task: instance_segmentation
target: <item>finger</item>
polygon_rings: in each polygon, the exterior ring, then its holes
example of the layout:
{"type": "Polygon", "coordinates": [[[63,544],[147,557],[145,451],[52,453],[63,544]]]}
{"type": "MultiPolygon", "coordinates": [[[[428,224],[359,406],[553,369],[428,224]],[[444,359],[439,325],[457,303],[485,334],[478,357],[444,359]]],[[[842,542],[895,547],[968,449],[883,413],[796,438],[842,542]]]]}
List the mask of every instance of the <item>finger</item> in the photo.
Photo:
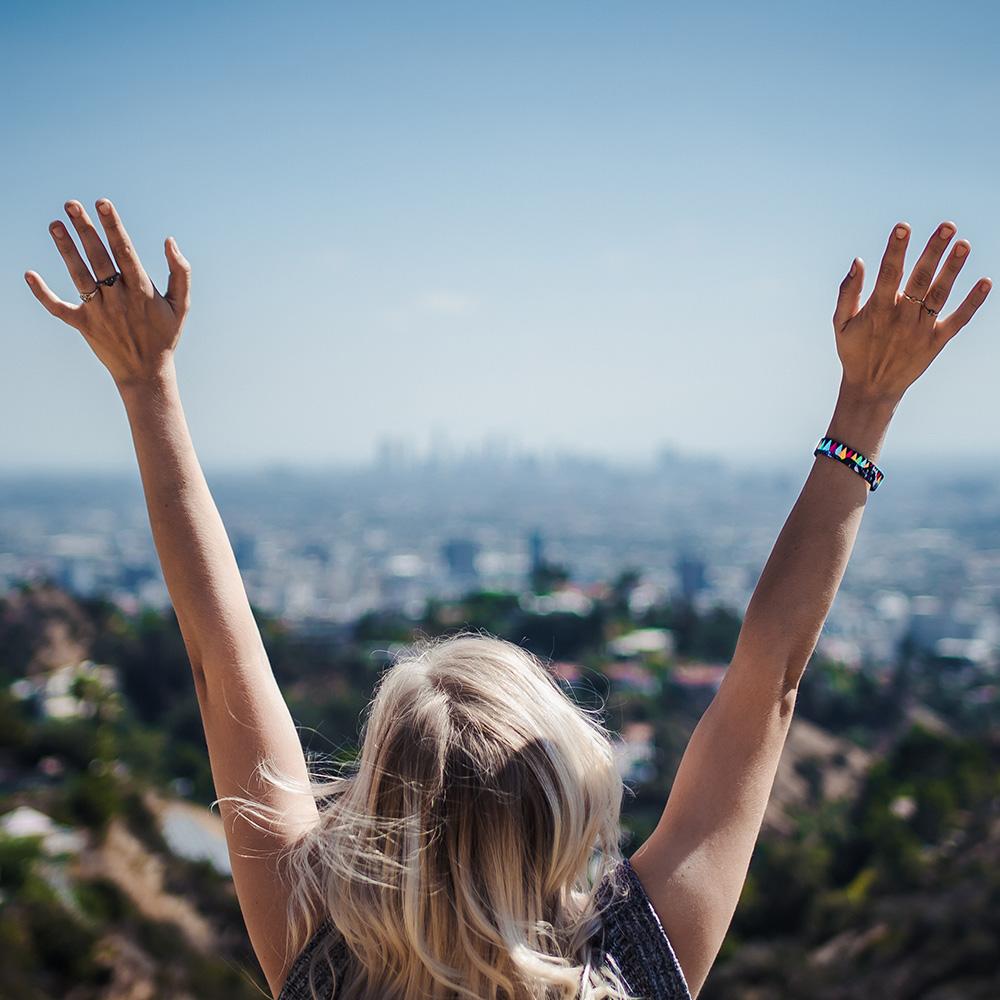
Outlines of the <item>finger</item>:
{"type": "Polygon", "coordinates": [[[936,325],[936,333],[945,341],[949,340],[965,326],[983,303],[988,295],[992,287],[991,279],[985,278],[980,280],[956,309],[936,325]]]}
{"type": "Polygon", "coordinates": [[[936,312],[940,312],[948,298],[955,280],[965,263],[971,248],[968,242],[963,239],[956,243],[936,279],[925,297],[925,304],[936,312]]]}
{"type": "Polygon", "coordinates": [[[131,241],[113,204],[108,199],[99,199],[96,204],[100,221],[107,235],[111,250],[120,271],[127,280],[138,283],[148,280],[141,266],[131,241]]]}
{"type": "Polygon", "coordinates": [[[901,280],[910,231],[909,225],[905,223],[898,223],[890,235],[886,250],[883,256],[871,299],[874,305],[889,307],[895,304],[897,291],[901,280]]]}
{"type": "Polygon", "coordinates": [[[74,200],[65,202],[65,208],[80,238],[97,280],[102,280],[111,276],[117,269],[96,228],[86,212],[82,204],[74,200]]]}
{"type": "Polygon", "coordinates": [[[840,285],[837,303],[833,319],[835,329],[840,333],[859,310],[864,277],[864,264],[862,260],[856,257],[852,262],[850,269],[840,285]]]}
{"type": "Polygon", "coordinates": [[[35,296],[48,312],[72,326],[78,327],[78,317],[83,305],[72,305],[61,300],[51,291],[43,280],[36,272],[28,271],[25,275],[25,279],[35,296]]]}
{"type": "Polygon", "coordinates": [[[170,237],[166,240],[165,249],[169,271],[169,278],[165,298],[176,314],[183,315],[188,309],[190,302],[190,281],[191,271],[190,264],[181,253],[174,238],[170,237]]]}
{"type": "Polygon", "coordinates": [[[79,292],[89,292],[94,290],[96,283],[94,278],[86,264],[83,260],[69,232],[61,222],[55,220],[49,227],[50,233],[66,265],[68,271],[75,286],[79,292]]]}
{"type": "Polygon", "coordinates": [[[940,260],[956,230],[953,223],[943,222],[928,241],[910,276],[904,291],[907,295],[917,299],[923,299],[933,281],[940,260]]]}

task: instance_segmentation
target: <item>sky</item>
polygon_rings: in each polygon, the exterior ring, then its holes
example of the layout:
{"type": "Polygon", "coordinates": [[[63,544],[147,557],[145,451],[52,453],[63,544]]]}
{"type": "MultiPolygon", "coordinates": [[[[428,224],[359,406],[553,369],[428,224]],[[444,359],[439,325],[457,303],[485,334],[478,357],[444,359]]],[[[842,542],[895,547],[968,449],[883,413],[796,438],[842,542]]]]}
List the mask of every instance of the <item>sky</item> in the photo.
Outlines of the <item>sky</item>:
{"type": "MultiPolygon", "coordinates": [[[[874,272],[889,232],[899,219],[913,225],[910,262],[938,222],[952,219],[973,250],[953,296],[956,304],[979,276],[1000,277],[1000,61],[996,56],[1000,9],[988,2],[826,3],[466,2],[180,3],[164,5],[5,2],[0,67],[5,113],[0,125],[0,186],[6,194],[0,252],[0,470],[122,469],[134,462],[122,404],[109,377],[78,334],[43,312],[22,278],[32,268],[70,301],[75,293],[46,229],[68,199],[113,198],[155,284],[165,288],[164,238],[172,234],[193,266],[193,304],[177,356],[183,397],[201,459],[213,469],[365,460],[387,438],[421,449],[462,451],[487,439],[534,451],[572,450],[632,461],[663,447],[740,458],[760,448],[789,462],[810,454],[831,415],[840,375],[830,322],[838,285],[855,254],[874,272]]],[[[883,469],[896,457],[974,455],[993,462],[1000,439],[1000,301],[995,294],[902,401],[882,453],[883,469]]]]}

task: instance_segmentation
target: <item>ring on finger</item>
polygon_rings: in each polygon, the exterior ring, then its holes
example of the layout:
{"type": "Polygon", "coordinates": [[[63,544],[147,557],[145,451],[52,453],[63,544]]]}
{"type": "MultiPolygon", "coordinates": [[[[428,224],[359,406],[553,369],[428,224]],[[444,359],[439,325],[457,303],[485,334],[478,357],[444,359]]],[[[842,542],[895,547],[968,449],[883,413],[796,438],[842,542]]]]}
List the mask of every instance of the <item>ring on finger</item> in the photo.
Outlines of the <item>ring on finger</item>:
{"type": "Polygon", "coordinates": [[[84,303],[88,302],[96,296],[100,289],[100,283],[98,283],[92,291],[79,293],[80,298],[84,303]]]}
{"type": "Polygon", "coordinates": [[[103,279],[95,279],[99,285],[113,286],[120,276],[120,273],[116,272],[107,278],[103,279]]]}
{"type": "Polygon", "coordinates": [[[939,310],[935,310],[928,306],[924,303],[922,303],[923,307],[930,315],[935,316],[939,315],[939,310]]]}
{"type": "Polygon", "coordinates": [[[901,294],[906,298],[921,305],[924,305],[924,299],[919,299],[903,291],[901,294]]]}

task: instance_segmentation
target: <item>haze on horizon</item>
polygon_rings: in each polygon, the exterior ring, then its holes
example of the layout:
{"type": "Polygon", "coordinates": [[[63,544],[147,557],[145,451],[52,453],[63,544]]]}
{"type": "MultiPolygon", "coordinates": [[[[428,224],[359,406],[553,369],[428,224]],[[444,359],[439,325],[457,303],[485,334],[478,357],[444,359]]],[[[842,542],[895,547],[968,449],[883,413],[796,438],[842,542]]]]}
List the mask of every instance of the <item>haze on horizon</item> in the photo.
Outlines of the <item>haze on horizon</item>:
{"type": "MultiPolygon", "coordinates": [[[[0,176],[8,196],[0,255],[0,291],[6,306],[0,374],[1,470],[130,468],[128,427],[113,385],[80,338],[41,311],[21,277],[34,267],[67,299],[74,292],[46,230],[67,197],[115,199],[155,283],[165,280],[162,239],[172,234],[194,266],[194,305],[177,360],[190,419],[205,466],[314,465],[368,458],[383,439],[404,439],[419,453],[435,440],[459,451],[490,437],[521,448],[641,458],[668,444],[685,452],[725,455],[755,442],[791,459],[809,455],[831,412],[839,374],[830,323],[837,286],[856,253],[872,276],[893,222],[912,223],[911,262],[936,223],[950,217],[974,247],[953,303],[983,274],[1000,280],[1000,139],[994,127],[1000,80],[994,45],[1000,13],[988,3],[850,3],[701,4],[693,11],[652,3],[296,5],[293,13],[259,3],[175,4],[166,12],[112,2],[85,19],[68,3],[6,7],[1,77],[7,97],[0,176]]],[[[902,402],[881,463],[919,454],[991,454],[997,445],[1000,307],[996,294],[902,402]]]]}

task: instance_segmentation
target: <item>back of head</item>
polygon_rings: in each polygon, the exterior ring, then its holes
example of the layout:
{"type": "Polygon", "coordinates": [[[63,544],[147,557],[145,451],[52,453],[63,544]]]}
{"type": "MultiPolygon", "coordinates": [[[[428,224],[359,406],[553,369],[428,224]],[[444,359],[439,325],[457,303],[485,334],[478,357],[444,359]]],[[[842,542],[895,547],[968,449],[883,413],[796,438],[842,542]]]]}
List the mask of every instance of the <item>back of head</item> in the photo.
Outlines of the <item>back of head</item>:
{"type": "Polygon", "coordinates": [[[351,967],[338,975],[337,998],[467,997],[512,1000],[626,996],[614,972],[589,968],[590,940],[600,927],[593,891],[604,872],[621,859],[619,816],[623,788],[606,730],[595,716],[571,702],[542,663],[517,645],[472,632],[416,644],[383,674],[364,725],[362,751],[350,773],[316,785],[321,821],[289,859],[300,892],[294,902],[310,910],[309,933],[319,917],[328,917],[352,954],[351,967]]]}

